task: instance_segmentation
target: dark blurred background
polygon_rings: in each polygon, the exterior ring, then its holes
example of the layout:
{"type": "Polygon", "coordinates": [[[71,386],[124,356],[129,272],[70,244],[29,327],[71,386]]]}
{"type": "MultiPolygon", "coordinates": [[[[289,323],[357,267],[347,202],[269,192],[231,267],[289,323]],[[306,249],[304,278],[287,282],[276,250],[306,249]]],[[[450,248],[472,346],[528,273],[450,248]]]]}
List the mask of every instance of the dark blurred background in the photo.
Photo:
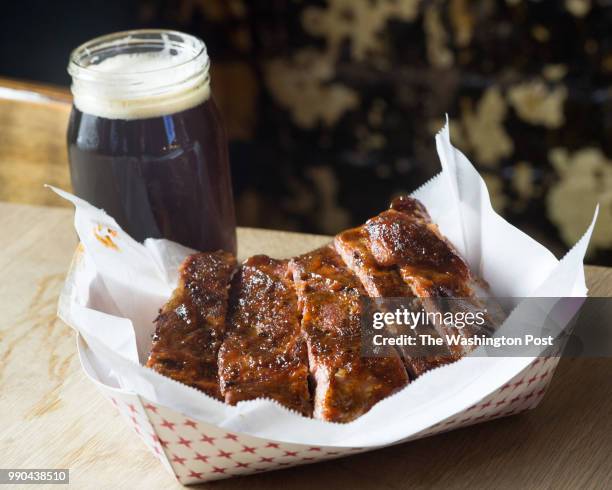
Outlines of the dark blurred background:
{"type": "Polygon", "coordinates": [[[70,50],[90,38],[113,31],[149,27],[175,28],[204,38],[212,60],[213,91],[228,127],[239,224],[331,234],[380,212],[392,196],[413,190],[440,170],[433,137],[449,113],[453,142],[465,152],[486,179],[495,208],[510,221],[562,255],[579,237],[589,223],[596,201],[602,205],[589,262],[612,265],[612,0],[420,0],[338,0],[316,1],[284,0],[207,0],[44,1],[23,0],[3,2],[0,18],[0,76],[69,86],[66,66],[70,50]]]}

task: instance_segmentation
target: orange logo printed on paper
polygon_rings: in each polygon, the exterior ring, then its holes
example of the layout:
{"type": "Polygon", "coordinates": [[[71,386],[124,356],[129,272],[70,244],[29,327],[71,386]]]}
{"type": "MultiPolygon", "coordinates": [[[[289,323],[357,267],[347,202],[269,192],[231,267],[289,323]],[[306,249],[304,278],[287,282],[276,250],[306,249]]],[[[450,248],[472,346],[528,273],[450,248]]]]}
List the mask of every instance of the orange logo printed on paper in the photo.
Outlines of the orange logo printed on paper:
{"type": "Polygon", "coordinates": [[[119,248],[113,240],[117,235],[117,231],[99,224],[93,230],[95,236],[105,247],[116,250],[119,250],[119,248]]]}

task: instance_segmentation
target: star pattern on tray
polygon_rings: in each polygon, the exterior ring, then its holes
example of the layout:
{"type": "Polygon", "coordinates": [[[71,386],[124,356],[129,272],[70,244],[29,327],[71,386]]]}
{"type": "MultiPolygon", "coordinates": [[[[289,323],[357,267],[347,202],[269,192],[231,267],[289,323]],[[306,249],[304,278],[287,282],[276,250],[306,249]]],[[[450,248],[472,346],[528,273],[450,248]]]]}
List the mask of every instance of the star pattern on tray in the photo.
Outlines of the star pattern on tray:
{"type": "MultiPolygon", "coordinates": [[[[133,394],[102,387],[109,399],[152,452],[183,485],[312,463],[375,449],[303,445],[268,440],[244,434],[230,432],[202,421],[196,420],[133,394]]],[[[412,440],[501,417],[512,415],[535,407],[543,397],[559,360],[555,357],[537,359],[510,381],[476,404],[406,440],[412,440]]]]}

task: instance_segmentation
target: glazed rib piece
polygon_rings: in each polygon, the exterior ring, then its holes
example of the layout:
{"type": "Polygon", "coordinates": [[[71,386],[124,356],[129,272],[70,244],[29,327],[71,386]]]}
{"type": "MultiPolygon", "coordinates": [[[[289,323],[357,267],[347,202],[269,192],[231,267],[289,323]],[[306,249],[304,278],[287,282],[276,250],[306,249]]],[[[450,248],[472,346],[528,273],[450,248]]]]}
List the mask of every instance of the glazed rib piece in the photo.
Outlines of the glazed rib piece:
{"type": "MultiPolygon", "coordinates": [[[[393,266],[387,267],[379,265],[372,254],[368,234],[363,226],[344,231],[336,236],[334,240],[334,247],[348,267],[359,279],[368,295],[374,298],[407,298],[407,305],[420,310],[421,302],[419,298],[415,297],[411,289],[403,280],[397,268],[393,266]]],[[[408,373],[413,379],[431,369],[454,361],[459,356],[453,356],[447,346],[438,346],[434,353],[432,348],[426,349],[411,346],[397,347],[408,373]]],[[[415,331],[397,326],[389,326],[389,331],[394,334],[427,334],[433,337],[439,337],[438,333],[432,326],[422,325],[415,331]]],[[[380,307],[386,311],[384,302],[380,307]]]]}
{"type": "Polygon", "coordinates": [[[146,365],[164,375],[196,388],[217,399],[222,399],[218,381],[217,355],[223,339],[228,301],[228,287],[236,265],[235,258],[227,252],[219,252],[193,254],[186,258],[180,269],[179,284],[169,301],[164,305],[155,321],[156,327],[151,352],[146,365]]]}
{"type": "Polygon", "coordinates": [[[361,358],[361,339],[360,324],[361,308],[360,295],[366,294],[357,278],[348,270],[332,246],[326,246],[290,260],[289,267],[292,273],[302,314],[302,332],[307,342],[310,371],[315,381],[314,404],[314,417],[335,422],[348,422],[368,411],[375,403],[397,391],[408,383],[407,374],[398,356],[379,358],[361,358]]]}
{"type": "Polygon", "coordinates": [[[308,369],[306,345],[301,335],[297,299],[285,260],[276,260],[260,254],[246,260],[233,280],[226,337],[219,352],[219,376],[221,391],[226,402],[230,404],[262,397],[272,398],[287,407],[308,416],[312,415],[312,406],[308,385],[308,369]]]}
{"type": "MultiPolygon", "coordinates": [[[[473,275],[465,262],[450,242],[441,233],[437,225],[433,223],[425,207],[417,200],[408,196],[404,196],[393,199],[389,211],[381,213],[380,217],[387,213],[401,213],[400,221],[404,219],[404,224],[396,223],[399,228],[412,231],[405,234],[399,259],[402,263],[401,272],[405,279],[410,278],[409,283],[419,296],[424,297],[432,296],[436,292],[443,296],[475,298],[477,293],[483,293],[488,292],[488,285],[481,279],[473,275]],[[412,249],[413,255],[404,253],[409,245],[412,249]]],[[[391,220],[399,218],[394,214],[391,220]]],[[[369,232],[373,231],[375,227],[370,227],[369,232]]],[[[391,239],[388,244],[393,244],[391,239]]],[[[372,222],[378,218],[372,218],[372,222]]]]}
{"type": "MultiPolygon", "coordinates": [[[[432,298],[463,298],[462,309],[469,308],[476,310],[482,307],[475,293],[485,291],[487,287],[484,281],[474,278],[466,264],[453,247],[439,232],[437,225],[433,224],[426,210],[420,202],[410,197],[403,197],[393,200],[390,209],[367,221],[364,227],[368,233],[373,257],[379,265],[387,267],[397,267],[403,280],[410,288],[413,294],[421,298],[425,309],[431,311],[439,309],[440,303],[432,298]]],[[[442,335],[459,333],[464,336],[490,335],[497,326],[497,318],[488,317],[487,323],[481,327],[474,326],[458,330],[440,323],[436,325],[442,335]]],[[[462,353],[459,349],[455,349],[456,354],[462,353]]]]}
{"type": "Polygon", "coordinates": [[[362,226],[339,233],[334,239],[335,248],[349,269],[358,277],[369,297],[414,297],[412,291],[403,281],[396,268],[380,266],[374,259],[370,250],[369,238],[362,226]]]}
{"type": "Polygon", "coordinates": [[[453,248],[440,234],[422,205],[415,199],[405,197],[393,201],[390,209],[367,221],[365,226],[371,245],[372,254],[379,265],[389,267],[397,267],[403,279],[415,295],[421,297],[469,297],[472,293],[469,284],[471,279],[469,270],[466,264],[453,248]]]}
{"type": "MultiPolygon", "coordinates": [[[[465,298],[472,301],[473,306],[479,307],[483,307],[480,300],[491,297],[491,292],[488,284],[484,279],[473,274],[450,242],[441,233],[437,225],[431,222],[431,218],[423,205],[416,199],[407,196],[403,196],[394,199],[391,204],[390,208],[396,210],[414,218],[427,226],[439,239],[445,243],[449,250],[457,256],[465,268],[465,291],[467,294],[465,298]]],[[[498,327],[503,321],[505,317],[504,311],[496,301],[488,301],[486,304],[488,325],[485,330],[490,333],[498,327]]]]}

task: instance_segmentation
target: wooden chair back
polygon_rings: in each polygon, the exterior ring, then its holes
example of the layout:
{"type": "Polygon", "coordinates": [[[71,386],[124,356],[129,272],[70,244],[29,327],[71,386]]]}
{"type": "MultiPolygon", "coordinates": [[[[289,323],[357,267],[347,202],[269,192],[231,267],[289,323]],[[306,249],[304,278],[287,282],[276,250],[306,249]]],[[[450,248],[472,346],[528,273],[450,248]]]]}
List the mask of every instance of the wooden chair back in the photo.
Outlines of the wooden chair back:
{"type": "Polygon", "coordinates": [[[72,98],[68,89],[35,83],[23,82],[0,77],[0,201],[45,205],[61,205],[65,203],[42,185],[51,184],[67,190],[71,190],[66,143],[66,132],[71,106],[72,98]]]}

